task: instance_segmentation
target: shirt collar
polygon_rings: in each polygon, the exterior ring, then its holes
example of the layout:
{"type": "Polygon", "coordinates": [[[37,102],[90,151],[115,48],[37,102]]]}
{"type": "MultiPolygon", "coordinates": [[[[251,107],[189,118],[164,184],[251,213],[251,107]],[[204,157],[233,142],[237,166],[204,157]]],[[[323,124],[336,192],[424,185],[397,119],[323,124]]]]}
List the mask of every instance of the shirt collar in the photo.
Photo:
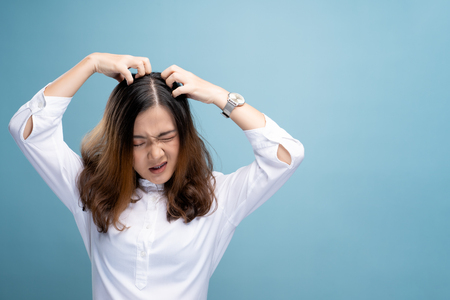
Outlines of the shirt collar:
{"type": "Polygon", "coordinates": [[[155,192],[162,192],[164,189],[164,184],[155,184],[145,179],[141,178],[140,180],[139,178],[139,183],[147,193],[152,191],[155,192]]]}

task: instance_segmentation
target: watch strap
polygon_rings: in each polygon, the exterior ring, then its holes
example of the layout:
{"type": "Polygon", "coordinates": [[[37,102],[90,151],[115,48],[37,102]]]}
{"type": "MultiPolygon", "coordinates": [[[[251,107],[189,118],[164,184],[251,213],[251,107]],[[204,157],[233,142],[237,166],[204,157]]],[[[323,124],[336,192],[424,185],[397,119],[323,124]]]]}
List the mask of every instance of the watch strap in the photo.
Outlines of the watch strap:
{"type": "Polygon", "coordinates": [[[222,112],[222,115],[227,118],[229,118],[230,115],[232,111],[235,107],[235,105],[234,105],[229,101],[227,101],[227,103],[225,107],[222,112]]]}

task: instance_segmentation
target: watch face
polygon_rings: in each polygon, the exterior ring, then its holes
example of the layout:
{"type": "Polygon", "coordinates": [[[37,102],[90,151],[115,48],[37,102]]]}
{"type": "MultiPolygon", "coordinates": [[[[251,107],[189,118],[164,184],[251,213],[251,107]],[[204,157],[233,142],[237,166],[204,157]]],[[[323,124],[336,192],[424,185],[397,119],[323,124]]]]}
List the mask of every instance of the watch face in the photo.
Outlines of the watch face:
{"type": "Polygon", "coordinates": [[[236,103],[237,106],[243,105],[245,102],[245,100],[243,96],[237,93],[230,93],[229,95],[229,99],[236,103]]]}

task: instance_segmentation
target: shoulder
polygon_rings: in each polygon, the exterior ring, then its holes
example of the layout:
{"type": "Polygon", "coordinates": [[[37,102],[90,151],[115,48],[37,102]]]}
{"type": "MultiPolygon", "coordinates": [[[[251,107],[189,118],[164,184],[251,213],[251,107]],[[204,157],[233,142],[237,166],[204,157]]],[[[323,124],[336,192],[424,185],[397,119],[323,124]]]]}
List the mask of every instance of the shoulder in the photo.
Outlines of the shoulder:
{"type": "Polygon", "coordinates": [[[220,172],[213,171],[213,175],[215,182],[215,188],[216,192],[226,191],[232,188],[238,187],[246,183],[250,183],[255,178],[252,176],[249,177],[249,174],[256,164],[254,160],[250,165],[244,166],[229,174],[224,174],[220,172]]]}
{"type": "Polygon", "coordinates": [[[222,186],[224,181],[226,177],[227,176],[222,173],[217,171],[214,171],[212,172],[213,178],[211,178],[212,184],[214,185],[214,189],[216,190],[216,193],[220,187],[221,186],[222,186]]]}
{"type": "Polygon", "coordinates": [[[221,177],[222,176],[224,176],[224,174],[220,172],[216,171],[213,171],[212,173],[214,178],[217,179],[221,177]]]}

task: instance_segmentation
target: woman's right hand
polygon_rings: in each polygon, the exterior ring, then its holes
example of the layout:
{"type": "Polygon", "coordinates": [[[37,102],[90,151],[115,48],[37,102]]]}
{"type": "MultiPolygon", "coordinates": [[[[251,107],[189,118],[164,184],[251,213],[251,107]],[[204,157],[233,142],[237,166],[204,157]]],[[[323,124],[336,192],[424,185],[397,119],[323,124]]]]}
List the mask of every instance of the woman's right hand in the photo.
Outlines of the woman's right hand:
{"type": "Polygon", "coordinates": [[[151,65],[149,59],[145,57],[137,57],[129,55],[118,55],[106,53],[94,53],[88,56],[92,59],[94,66],[94,71],[100,73],[104,74],[109,77],[113,78],[120,82],[126,79],[128,86],[133,82],[133,78],[131,72],[128,70],[131,68],[137,69],[137,73],[135,77],[138,78],[151,73],[151,65]]]}
{"type": "Polygon", "coordinates": [[[125,79],[127,80],[127,84],[130,85],[134,81],[129,68],[133,68],[137,69],[136,79],[152,72],[151,71],[151,66],[148,58],[144,57],[136,57],[129,55],[117,55],[106,53],[92,53],[86,57],[75,66],[57,79],[48,86],[44,92],[45,96],[49,96],[72,97],[91,75],[96,72],[104,74],[117,80],[120,82],[125,79]]]}

